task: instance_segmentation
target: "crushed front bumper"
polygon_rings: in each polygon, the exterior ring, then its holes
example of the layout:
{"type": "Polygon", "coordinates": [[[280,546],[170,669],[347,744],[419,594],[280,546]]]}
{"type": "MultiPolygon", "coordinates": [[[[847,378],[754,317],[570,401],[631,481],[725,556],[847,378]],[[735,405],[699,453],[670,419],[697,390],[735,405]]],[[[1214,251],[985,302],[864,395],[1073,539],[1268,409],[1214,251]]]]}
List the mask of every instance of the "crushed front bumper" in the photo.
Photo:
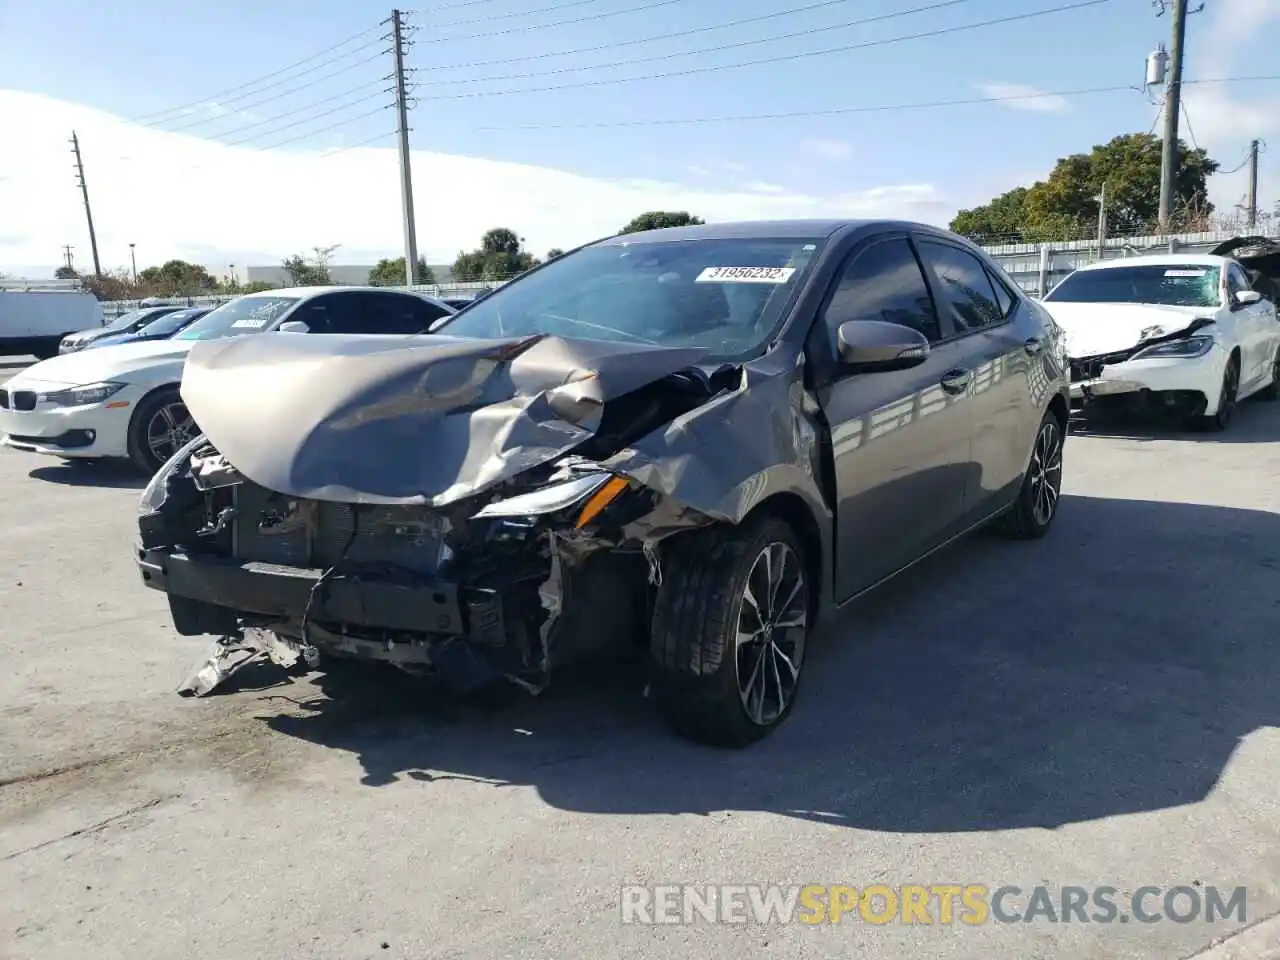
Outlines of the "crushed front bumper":
{"type": "MultiPolygon", "coordinates": [[[[1107,364],[1097,364],[1087,372],[1092,375],[1075,377],[1070,385],[1070,395],[1075,406],[1082,406],[1094,401],[1124,401],[1159,408],[1175,407],[1181,410],[1197,407],[1202,414],[1215,414],[1225,367],[1225,355],[1217,345],[1203,356],[1192,358],[1159,358],[1131,360],[1107,364]]],[[[1073,373],[1084,365],[1081,360],[1073,360],[1073,373]]]]}
{"type": "Polygon", "coordinates": [[[341,623],[350,627],[430,635],[434,638],[461,638],[489,648],[501,647],[507,639],[501,598],[496,590],[460,587],[450,583],[356,577],[335,579],[321,583],[325,571],[275,564],[190,555],[176,551],[139,549],[137,562],[144,585],[167,593],[177,630],[184,635],[233,633],[243,618],[261,619],[265,622],[296,623],[305,615],[319,622],[341,623]]]}

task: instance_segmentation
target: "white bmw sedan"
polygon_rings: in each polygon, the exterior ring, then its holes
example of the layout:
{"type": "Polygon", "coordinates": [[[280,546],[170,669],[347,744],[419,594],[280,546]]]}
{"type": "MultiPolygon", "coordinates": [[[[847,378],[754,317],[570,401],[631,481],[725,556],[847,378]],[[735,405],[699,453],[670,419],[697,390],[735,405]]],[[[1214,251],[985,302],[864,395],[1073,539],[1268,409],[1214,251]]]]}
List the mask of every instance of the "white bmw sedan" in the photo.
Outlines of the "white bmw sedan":
{"type": "Polygon", "coordinates": [[[1073,405],[1123,404],[1173,412],[1206,429],[1225,429],[1238,402],[1257,393],[1274,400],[1280,398],[1280,326],[1275,305],[1253,289],[1243,268],[1231,258],[1208,255],[1152,255],[1103,261],[1075,270],[1041,301],[1066,334],[1071,369],[1073,405]]]}
{"type": "Polygon", "coordinates": [[[199,432],[178,391],[187,354],[197,341],[267,332],[410,335],[424,332],[436,321],[457,311],[439,301],[402,290],[367,287],[300,287],[245,295],[222,305],[167,340],[117,345],[67,354],[36,363],[0,387],[0,432],[5,446],[68,459],[127,458],[149,475],[199,432]]]}

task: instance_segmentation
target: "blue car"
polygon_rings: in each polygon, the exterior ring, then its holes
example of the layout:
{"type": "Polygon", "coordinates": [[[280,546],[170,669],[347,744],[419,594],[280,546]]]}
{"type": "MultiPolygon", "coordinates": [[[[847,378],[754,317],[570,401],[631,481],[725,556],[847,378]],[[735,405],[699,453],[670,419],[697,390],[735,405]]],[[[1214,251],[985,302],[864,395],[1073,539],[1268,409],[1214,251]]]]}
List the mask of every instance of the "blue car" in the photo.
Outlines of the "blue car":
{"type": "Polygon", "coordinates": [[[211,311],[213,307],[196,307],[163,314],[133,332],[106,336],[86,344],[85,349],[90,349],[114,345],[168,339],[211,311]]]}

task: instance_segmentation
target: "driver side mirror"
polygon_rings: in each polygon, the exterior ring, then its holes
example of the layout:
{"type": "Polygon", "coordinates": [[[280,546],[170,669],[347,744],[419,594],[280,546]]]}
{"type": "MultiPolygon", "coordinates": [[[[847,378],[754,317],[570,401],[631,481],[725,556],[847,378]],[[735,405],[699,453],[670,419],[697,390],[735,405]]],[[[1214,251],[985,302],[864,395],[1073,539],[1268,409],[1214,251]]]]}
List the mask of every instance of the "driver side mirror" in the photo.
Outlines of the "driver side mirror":
{"type": "Polygon", "coordinates": [[[1232,306],[1237,308],[1247,306],[1258,303],[1262,300],[1262,295],[1257,291],[1249,290],[1234,292],[1232,299],[1232,306]]]}
{"type": "Polygon", "coordinates": [[[286,333],[310,333],[310,328],[305,322],[297,320],[291,320],[283,323],[277,328],[277,332],[286,333]]]}
{"type": "Polygon", "coordinates": [[[839,326],[837,333],[838,360],[847,369],[868,372],[906,369],[924,362],[929,357],[930,347],[927,337],[915,329],[898,324],[880,321],[847,321],[839,326]]]}

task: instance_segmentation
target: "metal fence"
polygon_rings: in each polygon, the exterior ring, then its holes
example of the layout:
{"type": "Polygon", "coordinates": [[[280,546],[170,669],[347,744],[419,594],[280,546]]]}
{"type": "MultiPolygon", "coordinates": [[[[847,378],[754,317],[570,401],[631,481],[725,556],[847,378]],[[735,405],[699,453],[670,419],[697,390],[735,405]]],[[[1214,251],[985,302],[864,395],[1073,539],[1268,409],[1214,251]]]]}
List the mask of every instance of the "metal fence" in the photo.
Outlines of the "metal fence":
{"type": "MultiPolygon", "coordinates": [[[[1037,244],[1015,244],[985,245],[985,249],[1019,287],[1034,296],[1041,296],[1078,267],[1099,260],[1162,252],[1177,253],[1205,253],[1221,243],[1240,235],[1239,231],[1221,230],[1211,232],[1119,237],[1105,240],[1100,250],[1098,241],[1067,241],[1037,244]]],[[[494,281],[460,281],[444,283],[393,286],[388,289],[404,289],[439,298],[471,298],[485,291],[502,286],[510,280],[494,281]]],[[[163,302],[193,306],[218,305],[234,298],[233,293],[199,297],[179,297],[145,301],[147,305],[163,302]]],[[[144,301],[105,301],[104,313],[110,318],[141,307],[144,301]]],[[[1260,236],[1280,237],[1280,221],[1270,220],[1249,233],[1260,236]]]]}
{"type": "MultiPolygon", "coordinates": [[[[238,295],[231,293],[186,297],[150,298],[143,300],[127,300],[107,301],[103,303],[104,315],[109,319],[146,306],[179,305],[192,307],[201,306],[217,306],[234,299],[238,295]]],[[[504,285],[507,281],[476,281],[472,282],[456,282],[437,284],[422,284],[409,287],[402,285],[388,286],[384,289],[407,289],[417,293],[439,298],[472,298],[485,291],[504,285]]],[[[279,291],[285,293],[290,288],[284,287],[279,291]]]]}
{"type": "MultiPolygon", "coordinates": [[[[1110,259],[1154,253],[1206,253],[1225,241],[1241,235],[1240,231],[1225,230],[1212,232],[1122,237],[1105,240],[1100,250],[1098,241],[1076,241],[1038,244],[1008,244],[983,247],[1021,288],[1034,296],[1042,296],[1075,269],[1101,259],[1110,259]]],[[[1247,232],[1251,235],[1280,237],[1280,225],[1269,223],[1247,232]]]]}

